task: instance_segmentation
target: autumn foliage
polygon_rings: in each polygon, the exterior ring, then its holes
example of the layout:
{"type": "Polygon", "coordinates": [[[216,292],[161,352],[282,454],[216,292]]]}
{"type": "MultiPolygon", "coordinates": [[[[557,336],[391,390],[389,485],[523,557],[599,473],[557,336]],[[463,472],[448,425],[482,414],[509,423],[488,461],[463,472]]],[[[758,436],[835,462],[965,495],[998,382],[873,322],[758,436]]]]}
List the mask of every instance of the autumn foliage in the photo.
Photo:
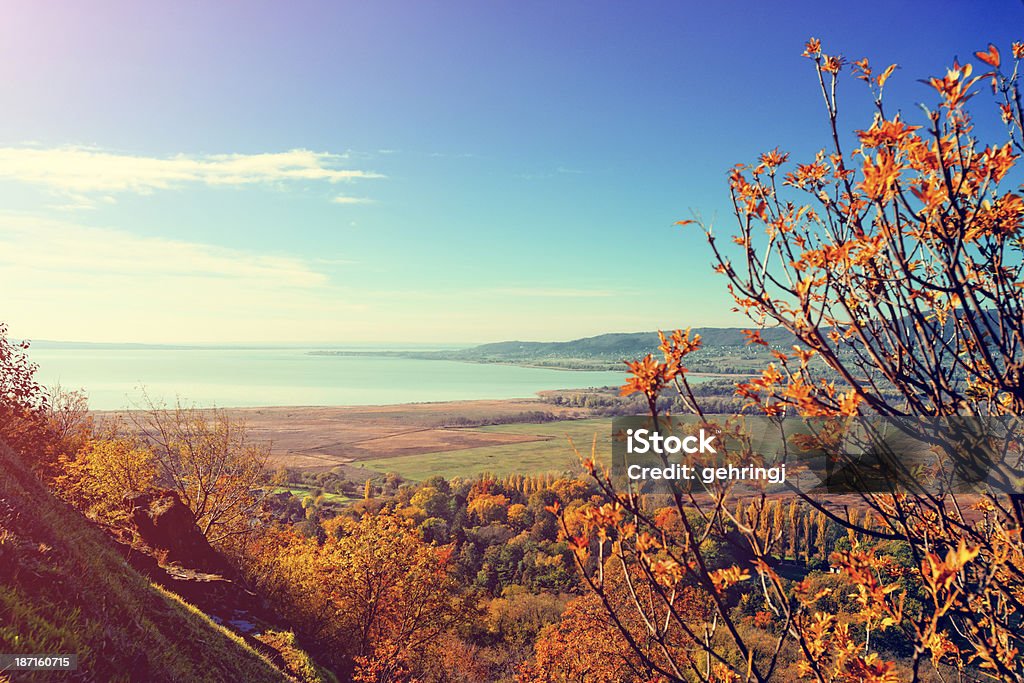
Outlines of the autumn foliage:
{"type": "MultiPolygon", "coordinates": [[[[769,417],[806,416],[836,420],[856,416],[1003,416],[1012,422],[1006,444],[1008,481],[1021,481],[1019,423],[1024,407],[1024,209],[1016,164],[1024,146],[1018,72],[1024,45],[1015,42],[1008,54],[993,45],[975,55],[981,68],[955,61],[944,75],[926,80],[932,99],[918,121],[889,108],[882,94],[896,72],[823,52],[820,42],[812,38],[803,51],[812,64],[831,133],[828,146],[801,164],[777,149],[730,170],[728,184],[737,227],[730,246],[722,245],[709,225],[700,224],[736,304],[760,328],[777,325],[791,331],[798,343],[790,349],[771,348],[757,329],[746,332],[749,344],[768,347],[775,359],[757,377],[737,384],[737,394],[769,417]],[[839,128],[838,84],[848,72],[864,83],[875,107],[874,118],[849,137],[839,128]],[[976,123],[966,105],[986,89],[995,99],[995,122],[976,123]],[[1000,141],[984,143],[978,131],[1003,130],[1000,141]]],[[[842,502],[794,491],[814,513],[814,524],[786,524],[780,501],[719,481],[698,494],[673,485],[666,514],[630,487],[621,488],[593,454],[581,457],[605,499],[584,512],[557,511],[580,572],[607,615],[593,621],[596,630],[611,622],[636,663],[620,670],[621,680],[771,681],[1023,680],[1021,619],[1024,615],[1024,519],[1014,487],[981,487],[971,494],[861,490],[842,502]],[[832,546],[829,574],[810,572],[811,545],[832,546]],[[709,607],[708,618],[695,620],[684,614],[682,597],[688,593],[709,607]],[[721,564],[712,550],[723,541],[742,549],[740,561],[721,564]],[[628,585],[627,600],[617,594],[616,583],[628,585]]],[[[705,415],[689,386],[683,359],[701,344],[686,330],[662,337],[661,356],[632,361],[624,394],[642,393],[658,423],[658,397],[671,386],[701,421],[735,436],[732,459],[754,458],[740,421],[705,415]]],[[[570,629],[570,621],[537,652],[552,653],[570,629]]]]}
{"type": "Polygon", "coordinates": [[[467,621],[472,605],[460,592],[452,574],[451,547],[425,545],[408,525],[390,515],[365,515],[359,521],[341,520],[334,526],[332,535],[322,544],[313,539],[303,539],[283,530],[260,539],[253,548],[247,572],[259,590],[270,598],[278,610],[330,655],[334,665],[356,680],[378,682],[407,680],[424,657],[438,657],[437,640],[449,630],[467,621]]]}
{"type": "Polygon", "coordinates": [[[793,407],[802,414],[855,415],[860,404],[880,415],[962,415],[969,412],[1023,414],[1024,410],[1024,315],[1022,308],[1022,225],[1024,205],[1013,171],[1022,150],[1022,113],[1018,79],[1019,43],[1007,74],[995,46],[977,54],[987,70],[976,74],[971,64],[954,63],[943,77],[928,80],[938,99],[917,124],[886,108],[882,95],[894,66],[876,73],[865,58],[851,64],[855,77],[865,82],[875,102],[875,119],[855,133],[849,154],[838,124],[836,57],[825,55],[813,40],[804,53],[814,63],[832,134],[832,146],[806,163],[788,164],[788,155],[777,150],[762,155],[757,165],[736,165],[728,179],[738,230],[732,240],[741,248],[731,257],[708,228],[716,269],[727,276],[736,304],[760,326],[769,324],[787,327],[803,345],[781,354],[759,379],[741,386],[741,393],[769,413],[793,407]],[[983,88],[996,93],[998,117],[1005,130],[1003,141],[983,144],[966,105],[983,88]],[[807,367],[814,355],[838,375],[839,383],[819,383],[807,367]]]}
{"type": "Polygon", "coordinates": [[[43,388],[35,379],[36,366],[29,359],[26,352],[30,345],[26,341],[16,342],[9,340],[6,323],[0,322],[0,439],[13,449],[25,455],[31,454],[38,460],[42,455],[38,452],[46,443],[46,396],[43,388]]]}

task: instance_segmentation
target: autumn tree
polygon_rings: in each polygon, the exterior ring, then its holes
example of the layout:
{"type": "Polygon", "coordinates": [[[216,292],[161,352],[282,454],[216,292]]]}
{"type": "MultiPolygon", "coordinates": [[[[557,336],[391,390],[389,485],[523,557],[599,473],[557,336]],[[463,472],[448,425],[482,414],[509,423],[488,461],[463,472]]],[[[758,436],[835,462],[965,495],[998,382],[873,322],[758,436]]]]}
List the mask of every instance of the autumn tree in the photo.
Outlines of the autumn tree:
{"type": "Polygon", "coordinates": [[[61,456],[58,471],[52,486],[62,496],[84,511],[110,522],[124,522],[127,514],[122,502],[125,493],[152,489],[155,485],[158,473],[156,458],[152,450],[135,436],[124,433],[112,424],[84,442],[71,456],[61,456]]]}
{"type": "Polygon", "coordinates": [[[1024,48],[1015,43],[1012,74],[1004,75],[997,49],[977,54],[989,71],[975,76],[972,65],[954,63],[944,77],[929,79],[940,100],[917,126],[886,109],[881,95],[894,66],[876,74],[865,59],[854,63],[852,72],[872,89],[876,110],[872,123],[856,133],[857,148],[846,155],[838,125],[837,85],[843,59],[822,53],[819,42],[812,40],[804,52],[815,64],[833,138],[833,148],[783,174],[788,155],[777,150],[766,153],[755,166],[735,166],[728,181],[739,230],[732,240],[742,248],[733,260],[707,228],[718,271],[725,274],[738,306],[760,325],[773,324],[788,328],[803,347],[779,356],[779,364],[756,382],[741,385],[741,394],[768,410],[790,408],[834,414],[854,414],[860,404],[881,415],[1024,414],[1024,315],[1022,294],[1021,229],[1024,200],[1014,189],[1011,172],[1022,148],[1017,63],[1024,48]],[[965,106],[981,85],[989,85],[1001,96],[998,112],[1008,131],[1004,142],[984,145],[972,136],[976,126],[965,106]],[[832,384],[820,385],[809,362],[815,355],[842,378],[843,391],[832,384]]]}
{"type": "Polygon", "coordinates": [[[340,518],[332,527],[335,533],[322,544],[285,532],[269,534],[258,540],[247,570],[254,583],[296,626],[332,655],[337,665],[356,680],[384,683],[409,679],[423,658],[439,656],[431,650],[438,638],[466,620],[472,605],[461,593],[451,574],[451,546],[433,547],[421,541],[412,528],[400,519],[386,514],[367,514],[357,521],[340,518]]]}
{"type": "Polygon", "coordinates": [[[611,621],[598,597],[589,593],[572,600],[558,622],[544,628],[537,639],[534,659],[523,666],[518,675],[519,683],[565,683],[584,680],[596,683],[622,683],[646,681],[650,673],[630,650],[629,644],[611,621]]]}
{"type": "MultiPolygon", "coordinates": [[[[1008,55],[992,45],[975,55],[982,68],[956,62],[943,75],[926,81],[933,98],[918,122],[890,110],[882,96],[896,65],[877,71],[864,59],[849,64],[813,39],[806,44],[830,128],[829,146],[804,163],[789,164],[789,155],[776,149],[730,171],[729,186],[737,227],[729,248],[698,218],[710,245],[716,271],[724,275],[737,305],[758,327],[779,326],[791,332],[798,343],[789,350],[770,349],[775,359],[756,379],[737,384],[737,395],[771,418],[794,415],[832,420],[868,415],[892,418],[1005,417],[999,482],[981,481],[973,492],[857,489],[867,524],[829,507],[821,496],[796,491],[816,517],[798,515],[795,499],[789,507],[789,539],[777,532],[764,495],[752,497],[753,509],[732,503],[733,483],[710,484],[699,496],[672,483],[669,495],[678,514],[672,523],[653,514],[635,490],[621,489],[592,455],[583,459],[607,501],[575,521],[559,510],[578,568],[634,654],[656,675],[673,680],[771,680],[781,675],[786,651],[799,651],[798,673],[821,682],[920,680],[927,676],[1023,681],[1024,549],[1021,542],[1022,510],[1015,495],[1021,479],[1019,421],[1024,410],[1024,205],[1015,166],[1024,146],[1024,117],[1017,77],[1024,43],[1014,43],[1008,55]],[[839,618],[827,605],[828,590],[784,579],[773,568],[787,540],[793,554],[811,556],[814,541],[826,542],[819,514],[848,531],[850,543],[829,560],[851,587],[860,611],[856,620],[839,618]],[[874,118],[854,133],[853,146],[838,124],[838,87],[847,71],[865,83],[875,106],[874,118]],[[672,637],[696,629],[677,613],[676,597],[684,587],[700,591],[710,602],[715,632],[693,639],[694,649],[672,650],[672,637]],[[744,539],[750,561],[715,568],[703,547],[708,538],[727,536],[734,529],[744,539]],[[995,95],[996,122],[1004,126],[1003,139],[983,144],[978,133],[994,129],[975,122],[966,104],[985,88],[995,95]],[[633,593],[624,605],[613,601],[603,569],[609,556],[619,561],[623,577],[638,569],[636,588],[651,592],[649,600],[633,593]],[[757,639],[746,631],[732,605],[742,585],[774,628],[757,639]],[[907,549],[910,563],[894,576],[876,550],[883,541],[907,549]],[[910,654],[904,667],[878,650],[876,636],[896,637],[910,654]],[[626,620],[640,618],[646,639],[634,638],[626,620]],[[653,641],[664,658],[650,654],[653,641]]],[[[736,444],[722,457],[756,458],[740,420],[710,420],[687,381],[683,358],[700,347],[700,337],[679,331],[662,337],[661,354],[629,363],[631,376],[622,393],[640,393],[658,427],[660,395],[672,386],[702,423],[720,430],[736,444]]],[[[937,461],[959,457],[955,444],[934,443],[937,461]]],[[[769,347],[758,330],[747,331],[749,343],[769,347]]]]}
{"type": "Polygon", "coordinates": [[[34,377],[38,367],[29,360],[27,353],[29,345],[26,341],[15,342],[9,339],[6,323],[0,322],[0,439],[16,451],[40,459],[43,455],[40,451],[45,444],[47,435],[46,424],[47,401],[44,389],[34,377]]]}
{"type": "Polygon", "coordinates": [[[71,390],[58,383],[45,390],[46,400],[45,419],[51,442],[51,449],[56,456],[72,456],[83,447],[91,436],[94,428],[94,421],[90,414],[88,398],[84,390],[71,390]]]}
{"type": "Polygon", "coordinates": [[[509,501],[504,494],[479,493],[469,501],[467,511],[477,519],[480,523],[485,525],[495,522],[504,522],[507,516],[509,501]]]}
{"type": "Polygon", "coordinates": [[[204,535],[213,543],[222,543],[250,530],[250,522],[259,508],[264,494],[267,474],[266,465],[270,451],[269,444],[256,442],[249,438],[244,422],[231,417],[224,410],[187,407],[179,403],[170,408],[150,403],[147,409],[129,413],[135,434],[147,444],[156,462],[158,483],[176,492],[192,513],[196,523],[204,535]]]}
{"type": "MultiPolygon", "coordinates": [[[[651,586],[642,581],[642,568],[621,564],[621,557],[608,558],[601,574],[606,582],[600,592],[585,593],[569,602],[559,621],[544,628],[536,639],[534,659],[523,667],[519,675],[520,683],[567,683],[571,681],[592,681],[596,683],[639,683],[657,679],[655,675],[661,666],[670,666],[669,661],[694,647],[693,635],[673,627],[673,636],[660,642],[648,636],[648,626],[640,613],[628,607],[634,599],[646,602],[653,598],[651,586]]],[[[701,624],[709,615],[709,606],[698,591],[685,587],[675,598],[676,614],[694,624],[701,624]]]]}

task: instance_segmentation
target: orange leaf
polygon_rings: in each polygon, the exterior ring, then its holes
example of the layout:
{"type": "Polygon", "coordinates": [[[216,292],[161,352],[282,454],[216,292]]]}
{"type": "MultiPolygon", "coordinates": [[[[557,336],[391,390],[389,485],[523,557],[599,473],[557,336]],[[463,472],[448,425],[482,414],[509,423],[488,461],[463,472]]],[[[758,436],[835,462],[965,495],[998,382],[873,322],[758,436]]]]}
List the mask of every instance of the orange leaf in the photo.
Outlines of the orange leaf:
{"type": "Polygon", "coordinates": [[[748,338],[745,343],[746,345],[757,344],[766,347],[770,345],[762,338],[760,331],[753,330],[741,330],[742,334],[748,338]]]}
{"type": "Polygon", "coordinates": [[[878,75],[876,81],[879,87],[883,87],[886,81],[892,74],[897,66],[896,64],[891,64],[885,71],[878,75]]]}
{"type": "Polygon", "coordinates": [[[998,50],[994,45],[990,43],[986,52],[976,52],[975,55],[978,59],[994,68],[999,68],[1000,64],[1000,56],[998,50]]]}
{"type": "Polygon", "coordinates": [[[811,58],[818,56],[821,50],[821,43],[819,39],[812,37],[805,43],[805,49],[802,55],[803,56],[811,58]]]}

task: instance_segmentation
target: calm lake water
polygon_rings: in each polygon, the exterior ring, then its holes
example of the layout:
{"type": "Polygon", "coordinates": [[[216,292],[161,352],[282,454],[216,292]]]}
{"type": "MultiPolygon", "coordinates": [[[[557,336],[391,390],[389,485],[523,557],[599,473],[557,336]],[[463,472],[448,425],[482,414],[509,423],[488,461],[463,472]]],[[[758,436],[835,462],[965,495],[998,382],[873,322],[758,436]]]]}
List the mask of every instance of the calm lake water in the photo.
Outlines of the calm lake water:
{"type": "Polygon", "coordinates": [[[64,388],[87,390],[93,410],[107,410],[139,406],[143,387],[153,399],[224,407],[318,405],[359,405],[530,397],[542,390],[622,385],[626,373],[575,371],[388,357],[323,356],[309,355],[309,349],[61,349],[32,347],[30,356],[39,366],[38,379],[47,386],[59,382],[64,388]]]}

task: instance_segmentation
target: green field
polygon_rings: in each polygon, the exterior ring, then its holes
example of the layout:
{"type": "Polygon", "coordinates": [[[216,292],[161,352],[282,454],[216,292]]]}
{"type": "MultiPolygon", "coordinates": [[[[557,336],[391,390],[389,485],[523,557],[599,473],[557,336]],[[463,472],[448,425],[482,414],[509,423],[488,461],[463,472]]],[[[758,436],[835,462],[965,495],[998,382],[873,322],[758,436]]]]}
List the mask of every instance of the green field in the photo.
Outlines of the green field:
{"type": "MultiPolygon", "coordinates": [[[[278,493],[286,491],[303,500],[311,495],[317,487],[291,483],[277,488],[274,492],[278,493]]],[[[322,492],[323,498],[328,502],[341,504],[350,502],[354,499],[343,494],[336,493],[322,492]]]]}
{"type": "Polygon", "coordinates": [[[611,447],[611,418],[594,419],[535,424],[527,423],[481,427],[481,431],[536,435],[546,437],[546,440],[414,455],[366,460],[352,464],[383,473],[395,472],[410,480],[421,481],[435,475],[450,478],[456,476],[467,477],[486,472],[498,475],[559,473],[567,471],[581,471],[579,463],[569,443],[570,437],[583,454],[589,454],[596,433],[598,454],[608,460],[611,447]]]}
{"type": "MultiPolygon", "coordinates": [[[[351,467],[361,467],[379,473],[396,472],[407,480],[422,481],[436,474],[450,479],[455,476],[470,477],[486,472],[500,476],[511,474],[535,475],[551,473],[578,472],[582,470],[569,442],[570,438],[583,455],[589,455],[595,434],[597,438],[597,461],[610,463],[611,447],[611,417],[563,421],[544,423],[521,423],[473,428],[474,431],[481,431],[542,436],[544,440],[402,456],[367,459],[351,463],[351,467]]],[[[773,458],[781,446],[777,432],[761,417],[749,417],[746,422],[747,429],[752,430],[754,451],[773,458]]],[[[694,420],[693,416],[686,416],[685,420],[694,420]]]]}

